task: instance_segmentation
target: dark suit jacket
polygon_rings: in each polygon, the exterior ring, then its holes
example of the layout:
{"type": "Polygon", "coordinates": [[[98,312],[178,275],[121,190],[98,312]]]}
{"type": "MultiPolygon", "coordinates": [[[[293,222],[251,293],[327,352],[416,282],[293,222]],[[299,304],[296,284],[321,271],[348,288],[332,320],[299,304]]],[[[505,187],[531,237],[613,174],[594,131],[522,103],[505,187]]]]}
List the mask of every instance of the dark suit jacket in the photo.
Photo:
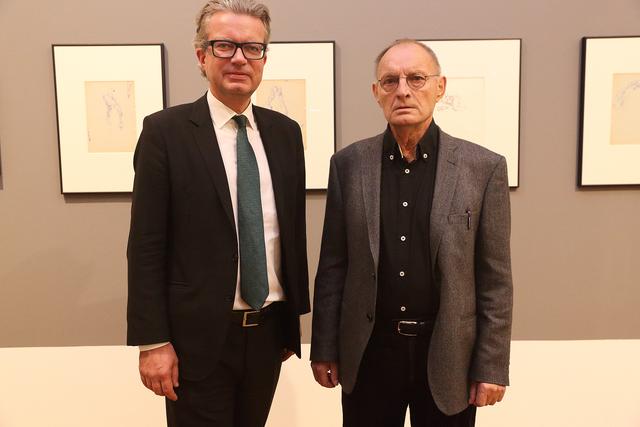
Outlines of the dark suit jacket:
{"type": "MultiPolygon", "coordinates": [[[[441,131],[433,202],[430,220],[430,244],[434,282],[440,293],[439,311],[436,318],[428,358],[428,381],[436,404],[445,414],[455,414],[467,407],[469,380],[508,385],[508,374],[512,305],[512,285],[510,259],[510,210],[506,163],[504,158],[477,145],[450,136],[441,131]]],[[[376,309],[377,277],[380,242],[380,187],[383,134],[350,145],[332,157],[321,253],[315,287],[311,359],[317,361],[338,361],[341,384],[345,392],[350,393],[355,385],[359,366],[374,325],[376,309]]]]}
{"type": "MultiPolygon", "coordinates": [[[[131,226],[127,253],[129,286],[127,316],[129,346],[171,341],[180,359],[180,376],[191,379],[203,378],[210,372],[218,359],[230,320],[236,287],[238,260],[238,247],[230,194],[223,162],[217,142],[206,98],[205,95],[194,103],[175,106],[146,117],[134,157],[135,177],[133,194],[131,226]]],[[[270,166],[280,231],[282,262],[282,284],[287,300],[287,348],[300,355],[300,338],[299,315],[309,311],[305,216],[305,175],[303,146],[299,125],[280,113],[254,106],[253,111],[270,166]]]]}

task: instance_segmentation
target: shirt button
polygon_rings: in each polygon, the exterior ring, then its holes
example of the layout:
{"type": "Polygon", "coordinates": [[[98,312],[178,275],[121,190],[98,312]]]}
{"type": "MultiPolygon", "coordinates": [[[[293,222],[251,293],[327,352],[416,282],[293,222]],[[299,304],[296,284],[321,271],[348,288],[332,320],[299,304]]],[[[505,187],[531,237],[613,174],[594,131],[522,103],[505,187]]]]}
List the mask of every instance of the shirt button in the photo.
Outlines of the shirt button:
{"type": "Polygon", "coordinates": [[[400,309],[403,313],[404,312],[406,311],[406,307],[405,306],[401,306],[400,309]]]}
{"type": "Polygon", "coordinates": [[[405,174],[409,174],[410,172],[410,168],[409,170],[408,168],[404,170],[405,174]]]}
{"type": "Polygon", "coordinates": [[[389,154],[389,159],[392,160],[394,159],[394,155],[392,153],[390,156],[389,154]]]}
{"type": "Polygon", "coordinates": [[[424,159],[427,159],[428,158],[428,154],[426,153],[424,153],[423,156],[424,159]]]}
{"type": "Polygon", "coordinates": [[[400,271],[399,274],[400,277],[404,277],[405,276],[405,272],[404,271],[400,271]]]}
{"type": "Polygon", "coordinates": [[[400,239],[402,242],[406,241],[406,236],[401,236],[400,239]]]}
{"type": "Polygon", "coordinates": [[[406,201],[402,203],[403,208],[404,207],[407,207],[408,205],[408,201],[407,203],[406,201]]]}

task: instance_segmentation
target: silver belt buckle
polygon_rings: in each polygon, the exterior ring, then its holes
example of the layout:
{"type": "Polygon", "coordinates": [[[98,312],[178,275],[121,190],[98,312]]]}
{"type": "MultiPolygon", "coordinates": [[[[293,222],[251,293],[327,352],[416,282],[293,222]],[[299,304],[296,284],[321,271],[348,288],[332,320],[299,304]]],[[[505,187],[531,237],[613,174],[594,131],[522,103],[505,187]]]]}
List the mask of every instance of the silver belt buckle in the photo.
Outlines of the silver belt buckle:
{"type": "Polygon", "coordinates": [[[258,313],[261,311],[245,311],[244,313],[243,311],[243,316],[242,327],[252,327],[257,326],[260,324],[258,323],[247,323],[247,319],[248,315],[258,313]]]}
{"type": "Polygon", "coordinates": [[[397,330],[398,334],[405,336],[411,337],[415,337],[419,334],[415,333],[406,333],[401,331],[401,324],[412,325],[416,325],[419,323],[416,321],[410,321],[402,320],[397,322],[397,330]]]}

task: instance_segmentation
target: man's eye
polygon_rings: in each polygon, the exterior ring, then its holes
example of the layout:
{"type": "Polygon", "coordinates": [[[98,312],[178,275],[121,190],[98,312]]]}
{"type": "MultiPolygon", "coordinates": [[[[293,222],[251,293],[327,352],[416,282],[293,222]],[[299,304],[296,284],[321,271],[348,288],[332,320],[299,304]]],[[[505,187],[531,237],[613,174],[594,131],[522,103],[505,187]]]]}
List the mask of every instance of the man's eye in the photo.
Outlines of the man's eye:
{"type": "Polygon", "coordinates": [[[262,47],[258,45],[246,45],[245,48],[248,52],[254,54],[258,54],[262,51],[262,47]]]}
{"type": "Polygon", "coordinates": [[[234,45],[230,43],[223,42],[219,42],[217,43],[216,44],[216,48],[220,50],[229,50],[233,49],[234,45]]]}
{"type": "Polygon", "coordinates": [[[387,77],[382,80],[382,84],[385,85],[392,85],[397,83],[398,82],[398,78],[396,77],[387,77]]]}
{"type": "Polygon", "coordinates": [[[407,80],[413,83],[420,83],[426,80],[425,76],[419,75],[415,74],[417,75],[411,75],[407,77],[407,80]]]}

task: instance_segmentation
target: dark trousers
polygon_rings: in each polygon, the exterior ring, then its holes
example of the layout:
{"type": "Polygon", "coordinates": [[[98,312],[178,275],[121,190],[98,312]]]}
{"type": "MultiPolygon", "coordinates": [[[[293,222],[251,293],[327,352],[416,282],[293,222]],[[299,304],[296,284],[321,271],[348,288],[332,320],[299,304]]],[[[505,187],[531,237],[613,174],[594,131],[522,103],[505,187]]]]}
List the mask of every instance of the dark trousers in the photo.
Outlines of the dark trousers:
{"type": "Polygon", "coordinates": [[[280,373],[282,353],[285,343],[282,316],[279,312],[271,315],[258,326],[244,328],[239,321],[230,325],[223,352],[212,373],[202,381],[191,381],[180,378],[177,390],[178,399],[175,403],[166,399],[167,421],[169,427],[263,427],[266,422],[280,373]]]}
{"type": "Polygon", "coordinates": [[[365,351],[354,390],[351,394],[342,393],[343,419],[343,427],[403,427],[408,406],[410,408],[411,427],[472,427],[475,423],[475,407],[469,406],[461,413],[451,416],[444,415],[437,407],[430,392],[427,380],[427,357],[429,344],[430,330],[420,336],[410,337],[397,334],[390,323],[381,327],[376,327],[365,351]]]}

